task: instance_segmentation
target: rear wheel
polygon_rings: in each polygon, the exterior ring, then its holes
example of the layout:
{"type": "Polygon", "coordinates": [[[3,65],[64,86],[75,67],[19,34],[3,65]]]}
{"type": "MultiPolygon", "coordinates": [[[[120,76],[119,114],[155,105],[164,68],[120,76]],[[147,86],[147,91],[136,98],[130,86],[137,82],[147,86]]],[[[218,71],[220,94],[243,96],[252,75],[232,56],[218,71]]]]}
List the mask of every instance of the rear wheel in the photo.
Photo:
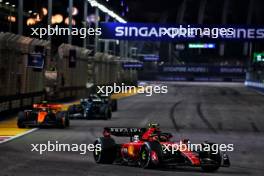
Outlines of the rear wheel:
{"type": "Polygon", "coordinates": [[[69,115],[68,112],[65,112],[65,126],[67,129],[70,125],[69,115]]]}
{"type": "Polygon", "coordinates": [[[112,111],[114,112],[118,110],[118,106],[116,98],[115,100],[114,98],[111,102],[112,111]]]}
{"type": "Polygon", "coordinates": [[[106,120],[111,119],[112,115],[112,113],[110,109],[108,108],[106,108],[104,114],[104,118],[103,116],[104,120],[106,120]]]}
{"type": "Polygon", "coordinates": [[[24,123],[26,119],[26,117],[24,113],[25,112],[19,112],[18,116],[17,123],[18,128],[25,128],[26,127],[24,123]]]}
{"type": "Polygon", "coordinates": [[[109,120],[110,118],[111,120],[112,115],[112,111],[110,110],[108,110],[108,116],[107,114],[109,120]]]}
{"type": "Polygon", "coordinates": [[[69,127],[70,121],[69,123],[69,118],[67,112],[59,112],[58,114],[57,112],[56,119],[56,123],[57,123],[56,125],[60,128],[64,128],[69,127]]]}
{"type": "Polygon", "coordinates": [[[96,145],[100,145],[101,146],[101,150],[99,151],[95,150],[93,154],[95,162],[97,163],[104,164],[111,164],[115,161],[116,157],[116,145],[115,141],[111,138],[109,138],[101,137],[96,140],[94,144],[96,145]]]}

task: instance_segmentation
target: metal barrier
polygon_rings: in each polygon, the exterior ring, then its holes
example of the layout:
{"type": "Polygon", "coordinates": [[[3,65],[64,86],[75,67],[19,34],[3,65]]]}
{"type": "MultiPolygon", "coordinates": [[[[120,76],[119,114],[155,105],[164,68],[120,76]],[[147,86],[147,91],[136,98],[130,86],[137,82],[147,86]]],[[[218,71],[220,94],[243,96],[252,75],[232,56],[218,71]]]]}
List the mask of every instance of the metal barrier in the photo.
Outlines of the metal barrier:
{"type": "Polygon", "coordinates": [[[0,97],[0,113],[8,112],[13,111],[14,111],[31,106],[33,104],[39,102],[44,99],[44,92],[34,92],[36,93],[18,94],[19,95],[4,96],[0,97]]]}
{"type": "Polygon", "coordinates": [[[94,81],[96,85],[111,85],[114,83],[120,84],[122,83],[131,84],[135,84],[136,81],[137,83],[137,71],[131,69],[125,70],[122,66],[123,59],[119,57],[107,54],[101,53],[96,53],[95,57],[94,58],[94,81]]]}
{"type": "MultiPolygon", "coordinates": [[[[49,47],[48,48],[49,43],[47,41],[35,39],[14,34],[10,33],[0,33],[0,96],[6,96],[16,94],[25,94],[29,93],[42,91],[44,86],[43,73],[42,69],[37,71],[32,68],[28,68],[26,67],[28,59],[29,54],[35,51],[35,46],[43,47],[43,50],[48,51],[49,47]]],[[[48,61],[49,57],[47,54],[46,58],[48,61]]]]}
{"type": "Polygon", "coordinates": [[[109,85],[125,83],[130,84],[137,81],[137,75],[136,71],[122,69],[122,62],[124,60],[119,57],[102,53],[98,53],[94,56],[91,56],[92,51],[87,49],[67,44],[60,45],[56,54],[51,56],[51,49],[49,41],[41,40],[18,35],[10,33],[0,33],[0,113],[27,107],[34,103],[39,102],[47,97],[51,100],[63,99],[65,98],[86,96],[90,90],[86,88],[89,83],[92,85],[109,85]],[[42,55],[45,66],[37,69],[28,66],[29,63],[32,55],[37,53],[42,55]],[[74,65],[70,66],[72,58],[74,61],[74,65]]]}
{"type": "MultiPolygon", "coordinates": [[[[32,93],[20,94],[8,96],[1,96],[0,99],[0,114],[15,112],[22,109],[32,107],[33,103],[38,103],[44,100],[45,100],[45,92],[43,91],[41,92],[36,92],[32,93]]],[[[52,101],[59,101],[67,99],[81,97],[85,95],[87,90],[85,87],[65,87],[60,90],[59,93],[52,101]]],[[[1,116],[0,119],[1,121],[1,116]]]]}

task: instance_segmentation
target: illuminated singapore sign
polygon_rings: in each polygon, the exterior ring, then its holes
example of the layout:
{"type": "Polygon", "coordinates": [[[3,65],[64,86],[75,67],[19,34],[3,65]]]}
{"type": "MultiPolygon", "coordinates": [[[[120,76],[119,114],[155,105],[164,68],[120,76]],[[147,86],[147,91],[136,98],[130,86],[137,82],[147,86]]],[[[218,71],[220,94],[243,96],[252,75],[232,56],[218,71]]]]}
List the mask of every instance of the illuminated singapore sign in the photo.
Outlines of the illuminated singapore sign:
{"type": "Polygon", "coordinates": [[[264,26],[253,27],[245,26],[219,25],[189,25],[177,24],[173,25],[169,24],[162,24],[140,23],[101,23],[100,26],[102,30],[102,38],[105,39],[133,40],[139,40],[174,41],[184,41],[207,40],[260,40],[264,40],[264,26]]]}

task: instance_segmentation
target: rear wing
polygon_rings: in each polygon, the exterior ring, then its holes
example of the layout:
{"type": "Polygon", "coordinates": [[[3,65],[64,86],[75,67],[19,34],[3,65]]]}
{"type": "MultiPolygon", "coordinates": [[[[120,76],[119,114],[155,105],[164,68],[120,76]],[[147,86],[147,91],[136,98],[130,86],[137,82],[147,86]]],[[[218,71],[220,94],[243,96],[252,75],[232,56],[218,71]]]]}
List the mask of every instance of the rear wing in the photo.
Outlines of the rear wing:
{"type": "Polygon", "coordinates": [[[134,137],[132,136],[137,135],[142,136],[143,134],[147,129],[145,128],[128,128],[112,127],[105,127],[104,129],[104,133],[109,133],[109,135],[111,135],[119,137],[134,137]]]}
{"type": "Polygon", "coordinates": [[[62,105],[60,104],[49,104],[42,103],[38,104],[33,104],[33,108],[46,108],[57,109],[61,109],[62,107],[62,105]]]}

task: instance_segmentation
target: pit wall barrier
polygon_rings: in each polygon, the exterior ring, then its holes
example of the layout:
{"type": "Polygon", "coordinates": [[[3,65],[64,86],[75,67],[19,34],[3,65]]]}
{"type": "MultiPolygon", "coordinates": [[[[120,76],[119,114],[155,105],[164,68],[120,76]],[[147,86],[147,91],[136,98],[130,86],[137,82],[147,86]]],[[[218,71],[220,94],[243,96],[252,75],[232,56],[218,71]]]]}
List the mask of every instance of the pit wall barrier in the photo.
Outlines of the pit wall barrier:
{"type": "Polygon", "coordinates": [[[250,87],[248,88],[252,88],[263,93],[264,93],[264,81],[260,82],[247,80],[247,81],[244,82],[245,86],[250,87]]]}
{"type": "Polygon", "coordinates": [[[25,108],[43,100],[46,99],[48,93],[47,88],[52,91],[53,96],[52,96],[51,100],[58,100],[68,98],[77,98],[86,96],[91,90],[87,89],[87,84],[100,85],[113,85],[113,83],[119,84],[123,83],[136,85],[137,81],[137,70],[124,70],[122,67],[122,63],[123,59],[119,57],[102,53],[98,53],[94,56],[91,56],[91,50],[67,44],[63,44],[58,47],[57,53],[53,56],[50,55],[51,51],[50,44],[48,41],[31,38],[10,33],[0,33],[0,113],[12,111],[18,109],[25,108]],[[45,64],[43,69],[36,69],[28,67],[27,65],[29,54],[35,52],[36,47],[41,47],[45,56],[45,64]],[[76,63],[74,67],[69,67],[70,50],[75,50],[76,54],[76,63]],[[55,65],[56,69],[50,69],[54,67],[55,65]]]}
{"type": "Polygon", "coordinates": [[[18,94],[20,95],[4,96],[0,97],[0,114],[4,114],[4,113],[12,111],[16,111],[23,108],[29,107],[34,103],[40,102],[40,101],[44,99],[44,92],[34,92],[36,93],[18,94]]]}
{"type": "MultiPolygon", "coordinates": [[[[44,83],[44,76],[43,71],[37,71],[32,68],[26,68],[27,63],[28,55],[33,52],[36,46],[43,47],[47,52],[50,50],[49,46],[49,42],[44,40],[40,40],[22,36],[9,33],[0,33],[0,96],[6,96],[18,94],[25,94],[30,93],[39,92],[43,91],[44,83]]],[[[51,57],[47,54],[46,58],[48,59],[51,57]]]]}
{"type": "MultiPolygon", "coordinates": [[[[20,110],[23,109],[27,108],[31,108],[34,103],[38,103],[44,100],[46,100],[45,95],[46,97],[46,93],[44,91],[42,92],[37,92],[31,93],[21,94],[6,96],[1,96],[0,99],[0,121],[1,119],[2,115],[6,115],[11,113],[15,113],[20,110]]],[[[84,95],[86,91],[87,91],[85,87],[66,87],[60,90],[60,92],[56,98],[56,102],[57,101],[71,100],[74,97],[84,95]]]]}
{"type": "Polygon", "coordinates": [[[90,55],[92,51],[87,49],[67,44],[61,44],[58,49],[58,58],[56,61],[56,66],[58,74],[58,80],[60,87],[59,85],[60,88],[67,87],[85,87],[85,85],[89,79],[88,70],[88,66],[89,62],[91,62],[92,58],[89,58],[89,54],[90,55]],[[71,67],[69,65],[70,50],[74,50],[76,53],[76,59],[75,66],[71,67]],[[62,81],[63,78],[63,83],[62,81]]]}
{"type": "Polygon", "coordinates": [[[140,77],[139,75],[140,80],[151,80],[172,81],[209,81],[216,82],[214,81],[221,82],[243,82],[245,81],[246,73],[246,68],[245,68],[241,66],[222,66],[200,65],[191,65],[185,64],[187,65],[168,65],[160,66],[157,71],[148,71],[142,70],[144,71],[140,72],[140,77]]]}
{"type": "Polygon", "coordinates": [[[254,89],[260,92],[264,93],[264,70],[263,63],[260,63],[260,65],[254,65],[249,68],[246,74],[246,81],[244,82],[245,86],[249,87],[250,88],[254,89]]]}
{"type": "Polygon", "coordinates": [[[96,53],[94,57],[94,64],[93,77],[95,85],[113,85],[114,83],[119,84],[124,83],[130,85],[136,85],[138,77],[137,72],[137,70],[128,69],[128,70],[123,69],[122,64],[124,60],[124,59],[119,57],[103,53],[96,53]]]}

